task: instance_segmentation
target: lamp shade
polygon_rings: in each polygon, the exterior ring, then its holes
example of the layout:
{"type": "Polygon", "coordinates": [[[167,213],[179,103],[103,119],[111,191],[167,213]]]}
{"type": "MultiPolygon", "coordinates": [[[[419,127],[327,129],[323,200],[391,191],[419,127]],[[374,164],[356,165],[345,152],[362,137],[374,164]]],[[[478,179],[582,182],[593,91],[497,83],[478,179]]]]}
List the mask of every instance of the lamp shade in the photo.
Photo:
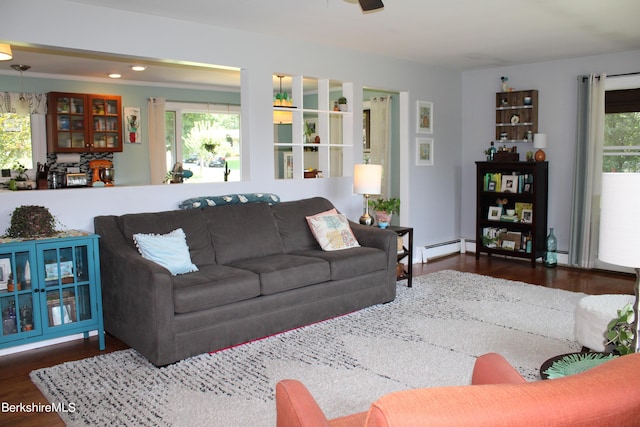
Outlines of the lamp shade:
{"type": "Polygon", "coordinates": [[[640,173],[604,173],[602,179],[602,189],[600,213],[599,259],[607,263],[634,268],[640,268],[640,199],[637,192],[640,187],[640,173]]]}
{"type": "Polygon", "coordinates": [[[0,44],[0,60],[4,61],[5,60],[9,60],[13,59],[11,46],[8,44],[0,44]]]}
{"type": "Polygon", "coordinates": [[[533,138],[533,146],[534,148],[543,149],[547,147],[547,136],[546,134],[536,133],[533,138]]]}
{"type": "Polygon", "coordinates": [[[356,164],[354,167],[354,192],[358,194],[380,194],[381,190],[382,166],[380,165],[366,164],[356,164]]]}
{"type": "Polygon", "coordinates": [[[0,43],[0,61],[7,61],[11,59],[13,59],[13,52],[11,52],[11,45],[9,45],[4,43],[0,43]]]}

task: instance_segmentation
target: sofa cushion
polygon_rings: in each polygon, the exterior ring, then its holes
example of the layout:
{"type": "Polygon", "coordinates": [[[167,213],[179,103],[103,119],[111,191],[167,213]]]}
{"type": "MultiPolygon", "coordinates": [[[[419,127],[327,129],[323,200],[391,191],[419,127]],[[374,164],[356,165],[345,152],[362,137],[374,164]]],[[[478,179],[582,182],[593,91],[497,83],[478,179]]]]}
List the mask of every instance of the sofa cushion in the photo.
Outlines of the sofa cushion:
{"type": "Polygon", "coordinates": [[[267,295],[314,284],[324,282],[330,280],[330,270],[328,262],[318,258],[307,257],[288,254],[280,254],[263,257],[248,259],[236,262],[231,265],[235,267],[248,270],[258,274],[260,277],[261,295],[267,295]]]}
{"type": "Polygon", "coordinates": [[[148,234],[152,233],[157,234],[166,234],[178,228],[182,228],[186,236],[186,240],[189,250],[192,262],[200,267],[204,265],[215,263],[214,250],[207,230],[207,226],[201,210],[176,211],[150,213],[128,214],[118,217],[118,222],[121,229],[126,238],[134,245],[133,238],[133,234],[138,233],[148,234]]]}
{"type": "Polygon", "coordinates": [[[260,296],[260,284],[258,275],[251,272],[226,266],[209,265],[202,268],[197,272],[187,275],[172,277],[174,301],[174,312],[179,313],[188,313],[224,305],[260,296]]]}
{"type": "Polygon", "coordinates": [[[133,236],[134,241],[140,253],[144,258],[152,261],[164,267],[170,271],[173,276],[198,271],[197,266],[192,263],[189,252],[184,231],[180,228],[164,235],[135,233],[133,236]]]}
{"type": "Polygon", "coordinates": [[[319,249],[320,247],[308,226],[306,219],[307,216],[311,216],[334,208],[333,204],[327,199],[320,197],[315,197],[296,201],[282,202],[271,207],[282,241],[285,252],[291,252],[312,249],[319,249]]]}
{"type": "Polygon", "coordinates": [[[282,243],[269,205],[264,203],[254,203],[256,204],[234,205],[207,208],[200,210],[205,216],[209,235],[216,251],[216,263],[226,265],[242,259],[258,258],[283,252],[282,243]]]}
{"type": "Polygon", "coordinates": [[[312,233],[324,251],[337,251],[360,246],[350,228],[349,223],[345,215],[341,214],[323,214],[319,215],[310,216],[306,218],[312,233]]]}
{"type": "Polygon", "coordinates": [[[329,263],[331,272],[331,280],[338,280],[357,276],[368,273],[385,269],[388,260],[387,255],[384,250],[368,247],[357,247],[339,251],[327,252],[319,249],[302,251],[296,252],[295,254],[309,257],[313,257],[325,260],[329,263]]]}

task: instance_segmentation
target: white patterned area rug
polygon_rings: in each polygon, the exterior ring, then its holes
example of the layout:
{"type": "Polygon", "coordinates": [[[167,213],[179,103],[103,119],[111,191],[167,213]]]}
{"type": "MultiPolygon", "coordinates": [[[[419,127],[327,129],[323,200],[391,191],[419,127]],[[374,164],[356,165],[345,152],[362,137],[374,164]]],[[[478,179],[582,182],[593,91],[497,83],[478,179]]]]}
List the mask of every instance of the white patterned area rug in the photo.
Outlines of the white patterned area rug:
{"type": "Polygon", "coordinates": [[[379,396],[393,391],[413,388],[469,384],[474,358],[488,352],[500,352],[529,380],[539,380],[539,366],[552,356],[579,350],[580,346],[573,340],[573,311],[582,294],[478,275],[447,270],[416,278],[412,289],[399,282],[397,299],[391,303],[374,306],[354,313],[211,354],[196,356],[163,368],[156,368],[133,350],[124,350],[31,372],[32,380],[52,403],[74,403],[76,411],[60,414],[67,425],[230,426],[275,426],[274,388],[277,382],[285,378],[299,379],[307,386],[329,418],[366,410],[379,396]]]}

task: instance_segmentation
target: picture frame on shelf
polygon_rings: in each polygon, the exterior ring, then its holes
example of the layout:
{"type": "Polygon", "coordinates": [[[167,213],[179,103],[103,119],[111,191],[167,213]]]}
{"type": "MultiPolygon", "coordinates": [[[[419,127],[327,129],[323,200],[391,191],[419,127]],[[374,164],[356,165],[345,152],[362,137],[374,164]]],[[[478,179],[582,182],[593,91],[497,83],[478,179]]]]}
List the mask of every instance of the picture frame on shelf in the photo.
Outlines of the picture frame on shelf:
{"type": "Polygon", "coordinates": [[[433,148],[434,140],[431,138],[416,138],[416,166],[432,166],[434,163],[434,155],[433,148]]]}
{"type": "Polygon", "coordinates": [[[522,211],[525,209],[533,210],[533,205],[532,203],[522,202],[516,202],[515,204],[515,208],[516,214],[521,221],[522,219],[522,211]]]}
{"type": "Polygon", "coordinates": [[[494,192],[496,191],[496,182],[494,181],[489,181],[487,191],[494,192]]]}
{"type": "Polygon", "coordinates": [[[433,134],[433,103],[425,101],[417,101],[416,118],[417,123],[417,127],[416,132],[420,133],[433,134]]]}
{"type": "Polygon", "coordinates": [[[531,209],[523,209],[521,213],[521,222],[524,223],[531,224],[532,222],[533,214],[533,210],[531,209]]]}
{"type": "Polygon", "coordinates": [[[65,279],[74,277],[73,268],[73,261],[60,261],[59,263],[55,262],[47,264],[45,264],[45,281],[55,281],[59,278],[58,274],[60,273],[60,278],[65,279]]]}
{"type": "Polygon", "coordinates": [[[11,275],[11,263],[9,258],[0,258],[0,290],[7,290],[8,285],[8,281],[11,275]]]}
{"type": "Polygon", "coordinates": [[[514,251],[516,248],[516,242],[512,240],[503,240],[502,243],[501,248],[506,250],[510,250],[514,251]]]}
{"type": "Polygon", "coordinates": [[[490,206],[488,212],[488,220],[497,221],[499,221],[502,214],[502,206],[490,206]]]}
{"type": "Polygon", "coordinates": [[[501,192],[510,193],[517,193],[518,187],[518,177],[514,175],[503,175],[502,178],[501,188],[501,192]]]}
{"type": "Polygon", "coordinates": [[[525,183],[523,186],[523,192],[528,193],[532,193],[533,191],[533,184],[529,183],[525,183]]]}

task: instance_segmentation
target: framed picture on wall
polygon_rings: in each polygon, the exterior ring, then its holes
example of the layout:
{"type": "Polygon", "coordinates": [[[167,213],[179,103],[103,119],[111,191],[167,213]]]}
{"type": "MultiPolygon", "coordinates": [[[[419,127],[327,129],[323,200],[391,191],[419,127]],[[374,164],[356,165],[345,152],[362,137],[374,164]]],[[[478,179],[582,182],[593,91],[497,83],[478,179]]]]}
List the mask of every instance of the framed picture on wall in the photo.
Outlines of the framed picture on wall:
{"type": "Polygon", "coordinates": [[[416,138],[416,166],[429,166],[433,165],[434,160],[433,143],[434,142],[432,138],[416,138]]]}
{"type": "Polygon", "coordinates": [[[416,133],[425,133],[429,134],[433,133],[433,103],[424,101],[417,101],[417,126],[416,133]]]}

